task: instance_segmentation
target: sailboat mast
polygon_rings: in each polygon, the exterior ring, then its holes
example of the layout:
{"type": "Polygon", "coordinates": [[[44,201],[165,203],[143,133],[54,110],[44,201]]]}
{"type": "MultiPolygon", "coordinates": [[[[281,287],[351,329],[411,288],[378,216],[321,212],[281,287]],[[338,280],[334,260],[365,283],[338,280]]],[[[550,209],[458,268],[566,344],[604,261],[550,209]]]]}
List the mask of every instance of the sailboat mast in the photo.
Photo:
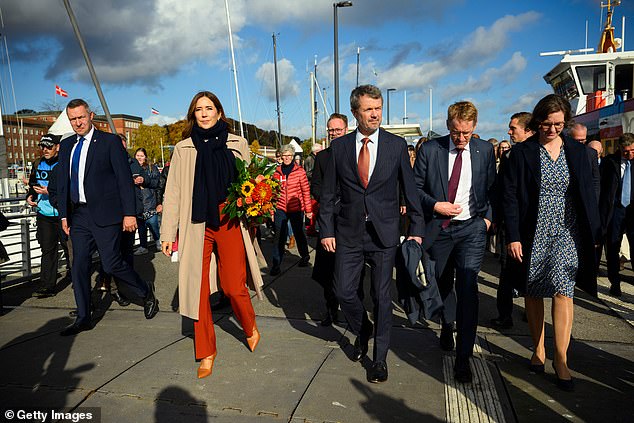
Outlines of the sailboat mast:
{"type": "Polygon", "coordinates": [[[239,91],[235,58],[230,17],[228,2],[228,0],[225,0],[225,5],[228,27],[230,47],[235,86],[237,103],[239,120],[240,126],[240,133],[243,138],[244,136],[243,122],[242,118],[240,98],[239,91]]]}
{"type": "Polygon", "coordinates": [[[280,148],[282,143],[281,118],[281,113],[279,95],[278,73],[277,66],[277,58],[276,41],[276,37],[274,32],[272,35],[273,40],[274,54],[274,71],[275,77],[276,99],[277,110],[278,126],[278,148],[280,148]]]}
{"type": "Polygon", "coordinates": [[[82,37],[73,11],[70,4],[69,0],[63,0],[66,9],[74,31],[79,43],[80,47],[99,98],[107,120],[111,129],[112,133],[117,134],[117,132],[108,107],[95,71],[82,37]]]}

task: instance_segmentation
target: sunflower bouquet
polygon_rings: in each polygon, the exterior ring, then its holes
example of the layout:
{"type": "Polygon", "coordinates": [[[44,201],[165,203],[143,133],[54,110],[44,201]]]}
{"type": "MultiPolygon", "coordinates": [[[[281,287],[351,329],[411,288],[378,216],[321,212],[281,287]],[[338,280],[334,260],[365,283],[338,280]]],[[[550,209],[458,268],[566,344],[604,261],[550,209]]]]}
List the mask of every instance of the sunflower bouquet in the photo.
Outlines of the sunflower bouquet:
{"type": "Polygon", "coordinates": [[[280,191],[280,185],[272,176],[275,171],[275,165],[269,163],[268,159],[254,157],[250,164],[236,157],[236,166],[238,173],[237,179],[229,188],[226,203],[223,209],[223,213],[227,214],[232,218],[245,218],[249,226],[263,224],[267,219],[272,218],[280,191]]]}

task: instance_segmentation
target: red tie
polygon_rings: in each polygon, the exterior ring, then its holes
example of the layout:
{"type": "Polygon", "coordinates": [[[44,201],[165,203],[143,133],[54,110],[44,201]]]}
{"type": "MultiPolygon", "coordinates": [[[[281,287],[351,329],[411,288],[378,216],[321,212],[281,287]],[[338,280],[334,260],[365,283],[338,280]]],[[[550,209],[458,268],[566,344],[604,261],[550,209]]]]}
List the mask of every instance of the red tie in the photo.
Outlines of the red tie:
{"type": "MultiPolygon", "coordinates": [[[[457,149],[457,155],[453,167],[451,176],[449,180],[448,187],[448,202],[453,203],[455,202],[458,187],[461,173],[462,161],[462,156],[463,149],[457,149]]],[[[451,217],[443,222],[442,227],[444,229],[448,227],[451,220],[451,217]]]]}
{"type": "Polygon", "coordinates": [[[369,138],[363,138],[363,145],[361,148],[358,159],[358,170],[359,176],[364,187],[367,188],[369,176],[370,156],[369,149],[367,145],[370,140],[369,138]]]}

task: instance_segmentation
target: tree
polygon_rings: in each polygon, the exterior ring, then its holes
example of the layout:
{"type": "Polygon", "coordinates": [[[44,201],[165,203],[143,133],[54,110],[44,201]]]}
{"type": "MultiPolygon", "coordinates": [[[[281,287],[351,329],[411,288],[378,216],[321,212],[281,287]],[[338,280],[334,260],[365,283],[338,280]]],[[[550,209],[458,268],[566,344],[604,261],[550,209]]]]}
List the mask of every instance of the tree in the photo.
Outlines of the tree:
{"type": "Polygon", "coordinates": [[[187,124],[186,120],[180,120],[180,121],[167,125],[167,133],[168,131],[167,139],[169,140],[169,144],[174,145],[185,138],[183,135],[183,131],[187,124]]]}
{"type": "MultiPolygon", "coordinates": [[[[152,163],[161,163],[161,139],[165,148],[168,137],[168,132],[165,127],[160,126],[156,124],[150,126],[141,124],[135,137],[134,144],[130,146],[131,152],[133,155],[137,148],[143,147],[147,151],[148,161],[152,163]]],[[[165,160],[169,159],[169,152],[164,152],[167,156],[165,160]]]]}
{"type": "Polygon", "coordinates": [[[254,140],[250,145],[250,150],[252,154],[260,154],[260,145],[258,140],[254,140]]]}

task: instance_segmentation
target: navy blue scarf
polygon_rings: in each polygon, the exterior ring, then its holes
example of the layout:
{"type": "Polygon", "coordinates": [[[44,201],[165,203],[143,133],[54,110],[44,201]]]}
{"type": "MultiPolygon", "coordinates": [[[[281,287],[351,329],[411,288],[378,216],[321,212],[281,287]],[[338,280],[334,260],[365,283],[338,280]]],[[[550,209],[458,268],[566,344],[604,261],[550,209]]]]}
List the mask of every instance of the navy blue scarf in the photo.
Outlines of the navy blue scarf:
{"type": "Polygon", "coordinates": [[[220,226],[219,205],[226,200],[228,187],[235,181],[237,174],[234,154],[227,148],[228,126],[223,120],[219,120],[212,128],[204,129],[195,124],[192,129],[191,137],[197,152],[195,167],[192,203],[192,223],[205,223],[209,226],[216,228],[220,226]]]}

